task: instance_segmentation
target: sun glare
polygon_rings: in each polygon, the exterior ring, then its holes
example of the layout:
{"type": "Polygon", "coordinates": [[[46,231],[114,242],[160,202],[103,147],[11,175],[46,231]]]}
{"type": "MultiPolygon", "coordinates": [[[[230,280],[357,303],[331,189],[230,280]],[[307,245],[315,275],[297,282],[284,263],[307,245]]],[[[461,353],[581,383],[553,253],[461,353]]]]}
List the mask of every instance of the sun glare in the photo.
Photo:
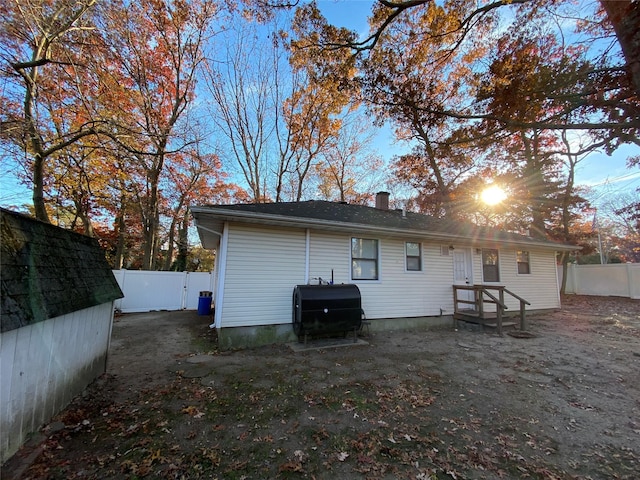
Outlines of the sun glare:
{"type": "Polygon", "coordinates": [[[488,205],[495,205],[505,200],[507,196],[504,190],[498,186],[493,185],[483,190],[480,197],[483,202],[488,205]]]}

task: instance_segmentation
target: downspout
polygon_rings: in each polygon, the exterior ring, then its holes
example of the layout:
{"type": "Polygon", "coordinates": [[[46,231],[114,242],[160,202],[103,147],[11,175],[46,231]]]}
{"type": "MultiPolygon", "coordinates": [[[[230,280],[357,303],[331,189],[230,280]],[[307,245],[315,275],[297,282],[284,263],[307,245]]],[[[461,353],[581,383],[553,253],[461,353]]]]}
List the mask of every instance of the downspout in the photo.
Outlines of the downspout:
{"type": "MultiPolygon", "coordinates": [[[[561,298],[561,283],[559,276],[559,271],[557,263],[555,260],[558,258],[558,253],[556,250],[554,253],[554,262],[556,277],[556,285],[557,299],[557,303],[560,309],[562,307],[561,298]]],[[[566,280],[564,276],[564,269],[563,271],[563,281],[565,281],[566,280]]],[[[566,283],[565,285],[565,294],[566,292],[566,283]]],[[[568,276],[568,272],[567,270],[567,274],[568,276]]]]}
{"type": "Polygon", "coordinates": [[[215,303],[214,314],[214,323],[210,324],[209,327],[218,329],[221,328],[224,288],[226,268],[228,237],[228,222],[224,222],[223,233],[208,228],[201,225],[196,221],[196,227],[203,230],[216,235],[220,236],[220,243],[216,258],[214,269],[215,278],[214,276],[215,288],[214,299],[215,303]]]}
{"type": "Polygon", "coordinates": [[[229,229],[227,221],[225,222],[221,239],[219,256],[220,254],[219,262],[220,261],[218,272],[218,277],[216,280],[215,308],[214,315],[214,322],[209,328],[215,328],[219,330],[222,326],[222,315],[224,295],[224,290],[226,271],[229,229]]]}
{"type": "Polygon", "coordinates": [[[305,284],[309,284],[310,262],[310,229],[307,228],[305,232],[305,284]]]}

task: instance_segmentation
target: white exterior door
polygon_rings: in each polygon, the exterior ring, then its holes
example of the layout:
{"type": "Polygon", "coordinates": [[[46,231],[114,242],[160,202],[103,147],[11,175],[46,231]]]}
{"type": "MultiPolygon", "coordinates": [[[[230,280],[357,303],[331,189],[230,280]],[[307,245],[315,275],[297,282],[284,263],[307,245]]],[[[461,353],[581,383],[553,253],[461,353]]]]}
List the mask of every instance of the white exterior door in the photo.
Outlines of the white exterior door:
{"type": "MultiPolygon", "coordinates": [[[[453,253],[454,285],[469,286],[473,286],[472,267],[472,263],[471,250],[467,248],[456,248],[453,253]]],[[[458,290],[458,299],[473,301],[474,298],[473,291],[458,290]]]]}

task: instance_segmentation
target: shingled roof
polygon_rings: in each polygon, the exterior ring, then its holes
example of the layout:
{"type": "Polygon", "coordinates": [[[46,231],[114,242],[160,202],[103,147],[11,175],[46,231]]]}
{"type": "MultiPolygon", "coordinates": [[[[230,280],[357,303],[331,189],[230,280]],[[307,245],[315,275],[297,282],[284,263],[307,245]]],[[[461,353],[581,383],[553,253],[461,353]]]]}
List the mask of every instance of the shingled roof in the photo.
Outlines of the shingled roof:
{"type": "Polygon", "coordinates": [[[532,238],[527,236],[486,227],[480,227],[470,223],[451,221],[417,213],[383,209],[337,202],[311,200],[311,201],[224,205],[211,205],[190,208],[199,226],[206,226],[208,220],[210,225],[220,229],[221,225],[214,222],[236,221],[287,226],[325,228],[337,231],[363,231],[384,233],[390,235],[412,235],[444,241],[465,239],[474,243],[517,244],[535,245],[562,250],[572,250],[578,247],[532,238]]]}
{"type": "Polygon", "coordinates": [[[115,300],[123,295],[96,239],[63,229],[5,209],[0,209],[0,276],[1,290],[0,331],[4,332],[115,300]]]}

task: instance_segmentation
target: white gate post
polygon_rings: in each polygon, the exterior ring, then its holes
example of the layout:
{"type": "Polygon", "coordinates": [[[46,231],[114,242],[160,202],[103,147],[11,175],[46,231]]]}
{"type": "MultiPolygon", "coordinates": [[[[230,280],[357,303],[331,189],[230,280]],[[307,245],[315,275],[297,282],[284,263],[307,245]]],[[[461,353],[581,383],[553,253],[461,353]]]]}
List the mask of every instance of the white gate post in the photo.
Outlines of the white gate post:
{"type": "Polygon", "coordinates": [[[188,273],[190,272],[183,272],[183,278],[182,287],[181,298],[180,302],[181,310],[185,310],[187,306],[187,295],[188,277],[188,273]]]}

